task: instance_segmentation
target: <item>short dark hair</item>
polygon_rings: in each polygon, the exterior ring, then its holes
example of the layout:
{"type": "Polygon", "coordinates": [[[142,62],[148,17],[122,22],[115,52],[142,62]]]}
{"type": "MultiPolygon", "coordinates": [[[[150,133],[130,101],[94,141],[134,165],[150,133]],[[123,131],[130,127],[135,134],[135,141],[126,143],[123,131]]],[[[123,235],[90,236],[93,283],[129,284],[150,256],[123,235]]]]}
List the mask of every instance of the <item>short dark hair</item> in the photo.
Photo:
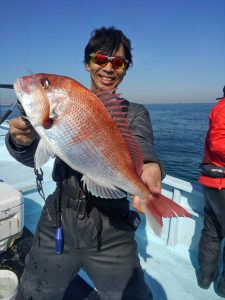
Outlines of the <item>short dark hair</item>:
{"type": "Polygon", "coordinates": [[[104,54],[111,55],[113,54],[113,52],[118,50],[121,44],[124,46],[125,53],[125,57],[128,61],[127,69],[133,64],[131,50],[132,50],[131,45],[131,40],[126,37],[122,31],[117,29],[113,26],[107,28],[106,27],[102,27],[98,29],[96,29],[92,32],[91,37],[88,43],[85,48],[84,57],[84,63],[89,63],[90,59],[90,54],[94,53],[95,52],[100,51],[104,54]]]}

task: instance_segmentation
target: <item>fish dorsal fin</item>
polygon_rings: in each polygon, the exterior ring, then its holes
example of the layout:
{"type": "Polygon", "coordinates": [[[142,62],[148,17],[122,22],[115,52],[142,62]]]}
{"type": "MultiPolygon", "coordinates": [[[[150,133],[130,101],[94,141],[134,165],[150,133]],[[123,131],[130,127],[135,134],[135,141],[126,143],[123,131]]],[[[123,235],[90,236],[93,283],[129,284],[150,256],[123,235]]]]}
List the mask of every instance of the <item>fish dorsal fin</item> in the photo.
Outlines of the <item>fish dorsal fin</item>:
{"type": "Polygon", "coordinates": [[[140,175],[142,170],[143,162],[143,155],[140,147],[135,138],[132,134],[132,132],[129,127],[127,115],[128,115],[128,110],[129,102],[121,97],[120,99],[120,94],[114,94],[115,90],[108,91],[94,91],[95,95],[99,98],[106,107],[110,114],[113,120],[120,131],[128,146],[132,158],[134,162],[137,174],[140,175]]]}
{"type": "Polygon", "coordinates": [[[105,186],[100,183],[95,180],[97,179],[92,179],[85,175],[83,175],[82,179],[84,188],[86,187],[89,192],[93,195],[97,197],[99,197],[107,199],[115,199],[122,198],[126,197],[126,193],[112,185],[105,186]]]}

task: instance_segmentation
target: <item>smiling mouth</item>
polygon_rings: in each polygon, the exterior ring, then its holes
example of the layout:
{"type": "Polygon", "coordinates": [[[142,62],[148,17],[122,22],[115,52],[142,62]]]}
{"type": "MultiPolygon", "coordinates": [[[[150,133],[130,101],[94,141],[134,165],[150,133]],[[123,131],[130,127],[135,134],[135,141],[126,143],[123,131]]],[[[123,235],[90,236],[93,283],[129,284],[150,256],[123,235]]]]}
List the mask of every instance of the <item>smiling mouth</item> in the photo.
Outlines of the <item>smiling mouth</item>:
{"type": "Polygon", "coordinates": [[[108,77],[101,75],[98,76],[104,81],[106,81],[110,82],[114,81],[114,78],[108,77]]]}

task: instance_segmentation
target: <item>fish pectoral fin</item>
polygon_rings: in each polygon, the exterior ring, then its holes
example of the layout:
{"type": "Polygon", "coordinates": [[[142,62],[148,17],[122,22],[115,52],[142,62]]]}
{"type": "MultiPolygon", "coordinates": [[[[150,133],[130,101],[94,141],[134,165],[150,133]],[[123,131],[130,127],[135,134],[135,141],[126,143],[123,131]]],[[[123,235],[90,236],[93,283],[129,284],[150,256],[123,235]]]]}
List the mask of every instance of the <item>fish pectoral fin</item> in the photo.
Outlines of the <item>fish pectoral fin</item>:
{"type": "Polygon", "coordinates": [[[101,183],[97,182],[97,181],[90,178],[85,175],[84,174],[82,178],[84,189],[86,185],[88,191],[94,196],[108,199],[110,198],[114,199],[123,198],[127,196],[125,192],[119,189],[112,185],[104,185],[101,183]]]}
{"type": "Polygon", "coordinates": [[[54,153],[47,148],[47,145],[43,139],[41,139],[36,150],[34,159],[35,163],[35,167],[38,169],[42,167],[49,159],[50,157],[54,157],[55,155],[54,153]]]}

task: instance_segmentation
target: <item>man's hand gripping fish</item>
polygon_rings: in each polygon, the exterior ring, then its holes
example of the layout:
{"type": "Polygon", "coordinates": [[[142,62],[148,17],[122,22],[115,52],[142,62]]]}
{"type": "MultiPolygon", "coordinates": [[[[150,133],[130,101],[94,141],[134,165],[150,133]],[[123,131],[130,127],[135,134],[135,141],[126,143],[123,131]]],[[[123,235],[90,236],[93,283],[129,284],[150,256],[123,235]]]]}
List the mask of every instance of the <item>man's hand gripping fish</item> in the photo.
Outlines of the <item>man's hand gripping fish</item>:
{"type": "Polygon", "coordinates": [[[176,203],[162,195],[152,198],[148,186],[140,179],[143,163],[143,157],[140,147],[133,136],[128,126],[127,115],[121,98],[116,94],[102,91],[95,94],[73,79],[62,76],[46,74],[38,74],[19,78],[14,85],[15,92],[25,111],[28,119],[41,138],[35,154],[35,164],[38,169],[49,160],[50,156],[58,156],[73,169],[83,174],[83,181],[89,192],[96,196],[104,198],[119,198],[126,197],[126,192],[138,196],[142,199],[142,208],[147,218],[154,228],[156,224],[159,232],[163,224],[162,217],[190,216],[188,212],[176,203]]]}

